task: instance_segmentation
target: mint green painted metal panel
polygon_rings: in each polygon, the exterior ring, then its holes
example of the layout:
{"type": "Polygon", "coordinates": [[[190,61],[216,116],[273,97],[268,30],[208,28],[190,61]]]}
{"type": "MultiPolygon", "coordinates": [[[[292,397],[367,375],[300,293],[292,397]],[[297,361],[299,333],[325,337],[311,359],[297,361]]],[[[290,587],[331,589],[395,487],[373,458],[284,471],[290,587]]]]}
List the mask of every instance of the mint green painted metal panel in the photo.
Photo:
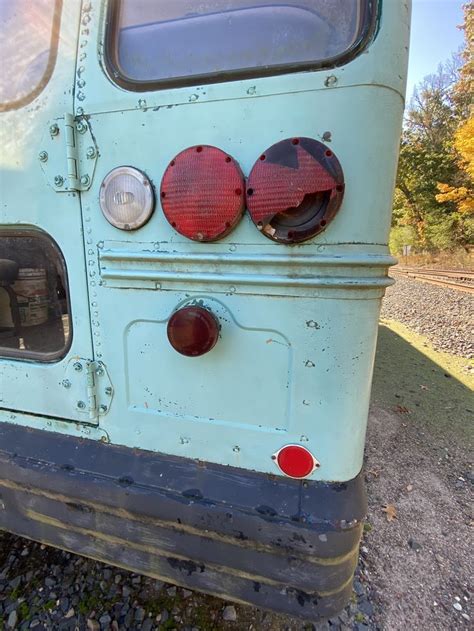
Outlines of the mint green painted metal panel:
{"type": "MultiPolygon", "coordinates": [[[[357,475],[361,467],[380,300],[389,281],[386,270],[392,262],[387,245],[407,63],[409,2],[385,1],[378,36],[361,56],[337,69],[137,94],[117,87],[106,74],[102,63],[106,2],[88,2],[81,16],[75,84],[75,116],[86,115],[99,155],[89,189],[80,193],[86,260],[82,259],[78,234],[64,218],[61,230],[51,218],[41,217],[65,251],[71,277],[76,334],[88,339],[89,327],[84,282],[87,277],[94,360],[103,362],[113,390],[113,399],[99,420],[99,430],[53,423],[52,429],[67,433],[87,431],[110,442],[262,471],[278,472],[270,456],[286,443],[299,443],[309,448],[322,465],[311,477],[324,480],[347,480],[357,475]],[[145,171],[157,189],[168,162],[183,148],[196,144],[212,144],[234,156],[246,176],[263,149],[287,137],[329,138],[327,143],[337,156],[345,173],[346,190],[342,208],[327,230],[303,245],[290,247],[272,243],[259,233],[247,215],[225,239],[213,244],[196,244],[178,235],[166,221],[158,201],[154,216],[141,230],[128,233],[117,230],[106,221],[99,208],[100,181],[114,167],[127,164],[145,171]],[[166,322],[176,306],[200,300],[221,317],[222,338],[208,356],[190,359],[176,355],[166,339],[166,322]]],[[[53,204],[78,204],[76,195],[44,189],[53,204]]],[[[60,116],[69,108],[57,102],[47,117],[60,116]]],[[[92,358],[86,344],[76,353],[92,358]]],[[[14,422],[33,423],[26,417],[15,417],[14,422]]]]}
{"type": "Polygon", "coordinates": [[[77,420],[86,420],[89,416],[76,408],[78,397],[83,398],[84,386],[83,376],[74,376],[71,388],[64,388],[62,383],[71,371],[71,365],[76,357],[92,358],[92,352],[82,224],[79,198],[76,192],[57,194],[45,179],[38,156],[45,146],[45,138],[50,139],[49,127],[56,122],[61,129],[64,112],[73,112],[72,82],[75,71],[77,32],[80,16],[80,5],[74,0],[64,0],[62,12],[62,26],[56,63],[50,81],[36,99],[23,107],[0,113],[0,198],[0,228],[16,229],[25,228],[39,229],[49,234],[59,246],[67,262],[72,308],[73,341],[68,354],[60,362],[49,364],[18,360],[0,359],[0,420],[18,420],[17,413],[31,413],[35,415],[26,417],[29,425],[40,427],[51,425],[42,415],[77,420]]]}

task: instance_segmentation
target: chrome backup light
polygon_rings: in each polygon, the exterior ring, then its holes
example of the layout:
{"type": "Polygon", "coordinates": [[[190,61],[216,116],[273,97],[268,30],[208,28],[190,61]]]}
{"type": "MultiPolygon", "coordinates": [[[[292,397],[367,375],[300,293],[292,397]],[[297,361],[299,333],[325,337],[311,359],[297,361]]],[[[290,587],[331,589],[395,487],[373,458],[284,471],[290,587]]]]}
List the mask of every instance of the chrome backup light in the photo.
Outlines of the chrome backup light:
{"type": "Polygon", "coordinates": [[[155,203],[153,189],[150,181],[144,173],[132,167],[122,166],[114,169],[104,178],[100,190],[100,206],[105,217],[114,227],[124,230],[134,230],[144,225],[150,218],[153,212],[155,203]]]}

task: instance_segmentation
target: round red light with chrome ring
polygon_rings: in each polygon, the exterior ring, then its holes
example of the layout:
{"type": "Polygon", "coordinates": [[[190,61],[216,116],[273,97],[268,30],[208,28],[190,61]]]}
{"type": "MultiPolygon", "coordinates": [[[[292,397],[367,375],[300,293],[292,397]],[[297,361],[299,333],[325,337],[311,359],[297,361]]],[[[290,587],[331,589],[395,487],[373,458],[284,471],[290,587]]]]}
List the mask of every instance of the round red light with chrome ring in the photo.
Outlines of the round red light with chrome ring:
{"type": "Polygon", "coordinates": [[[210,351],[215,345],[218,339],[219,333],[219,323],[215,316],[209,311],[202,307],[193,305],[184,307],[173,313],[168,322],[167,329],[167,333],[169,341],[173,348],[182,355],[193,357],[200,356],[210,351]]]}
{"type": "Polygon", "coordinates": [[[332,151],[324,144],[314,139],[302,137],[286,139],[273,145],[260,155],[251,170],[247,185],[247,206],[253,222],[264,235],[277,242],[288,244],[301,242],[313,237],[322,231],[334,217],[341,206],[344,192],[344,178],[342,169],[338,160],[332,151]]]}
{"type": "Polygon", "coordinates": [[[276,462],[281,471],[286,475],[293,478],[304,478],[310,475],[320,464],[310,451],[300,445],[291,444],[283,447],[277,452],[272,457],[276,462]]]}
{"type": "Polygon", "coordinates": [[[223,237],[231,231],[241,218],[245,207],[245,187],[244,178],[239,166],[234,159],[223,151],[213,146],[202,145],[189,148],[181,152],[171,161],[164,174],[161,184],[161,202],[164,213],[168,221],[177,232],[190,239],[203,242],[214,241],[223,237]]]}

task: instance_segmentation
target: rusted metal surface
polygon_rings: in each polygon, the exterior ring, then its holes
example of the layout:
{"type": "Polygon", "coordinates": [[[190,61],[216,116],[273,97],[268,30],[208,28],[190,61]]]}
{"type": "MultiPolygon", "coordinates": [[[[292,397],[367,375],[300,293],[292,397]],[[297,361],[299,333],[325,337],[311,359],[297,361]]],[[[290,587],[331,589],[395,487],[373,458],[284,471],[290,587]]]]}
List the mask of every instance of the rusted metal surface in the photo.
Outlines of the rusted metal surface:
{"type": "Polygon", "coordinates": [[[304,482],[226,467],[192,462],[139,450],[134,450],[0,423],[0,527],[48,544],[218,596],[292,614],[307,619],[330,616],[344,605],[350,595],[365,507],[365,497],[361,476],[347,483],[304,482]]]}

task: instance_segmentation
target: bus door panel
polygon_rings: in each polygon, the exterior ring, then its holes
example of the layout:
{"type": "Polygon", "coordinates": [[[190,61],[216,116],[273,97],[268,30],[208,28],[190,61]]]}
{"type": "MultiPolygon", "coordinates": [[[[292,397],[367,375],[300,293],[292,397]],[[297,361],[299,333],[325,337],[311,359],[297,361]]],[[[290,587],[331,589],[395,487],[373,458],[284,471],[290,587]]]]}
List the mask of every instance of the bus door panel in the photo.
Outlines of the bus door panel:
{"type": "Polygon", "coordinates": [[[45,421],[45,417],[96,424],[88,398],[87,371],[93,364],[89,305],[79,191],[70,185],[67,150],[68,140],[67,120],[73,113],[73,84],[76,71],[76,50],[81,4],[74,0],[29,2],[29,0],[2,3],[2,84],[0,88],[0,134],[2,168],[0,222],[0,413],[1,419],[38,426],[54,426],[61,431],[70,431],[71,425],[57,421],[45,421]]]}

